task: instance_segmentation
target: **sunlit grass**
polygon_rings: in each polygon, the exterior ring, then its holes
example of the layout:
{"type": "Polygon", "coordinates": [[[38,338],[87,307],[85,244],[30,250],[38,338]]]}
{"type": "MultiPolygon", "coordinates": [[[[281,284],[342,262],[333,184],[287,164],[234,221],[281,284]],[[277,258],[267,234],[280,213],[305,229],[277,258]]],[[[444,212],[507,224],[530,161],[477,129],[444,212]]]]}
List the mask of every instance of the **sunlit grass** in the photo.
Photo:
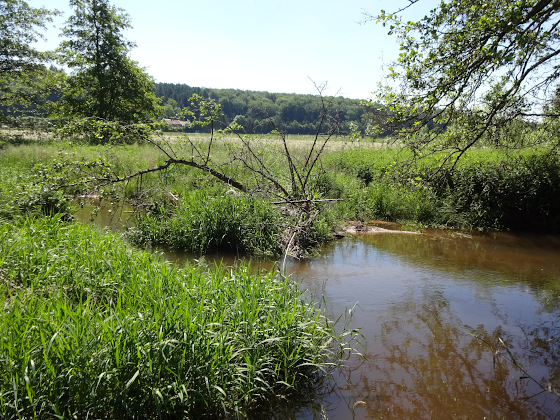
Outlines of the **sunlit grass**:
{"type": "Polygon", "coordinates": [[[275,273],[256,275],[245,269],[207,271],[200,268],[178,269],[162,261],[158,256],[134,250],[115,236],[76,224],[65,224],[57,218],[5,222],[0,228],[0,332],[0,415],[2,419],[35,418],[206,418],[243,416],[258,412],[262,415],[279,401],[310,399],[318,379],[335,359],[341,344],[329,324],[313,303],[306,299],[291,280],[275,273]]]}
{"type": "MultiPolygon", "coordinates": [[[[531,160],[530,155],[545,155],[537,148],[504,151],[489,147],[471,149],[463,157],[451,173],[440,172],[438,177],[430,177],[441,162],[441,155],[436,154],[410,164],[404,164],[412,157],[411,152],[394,146],[378,148],[376,144],[333,138],[311,180],[317,199],[332,198],[343,200],[335,205],[325,206],[325,218],[333,228],[347,219],[378,219],[417,223],[423,226],[443,226],[469,229],[522,228],[538,224],[545,228],[559,226],[556,181],[558,166],[552,154],[548,162],[531,160]]],[[[6,190],[10,192],[0,199],[0,207],[9,206],[9,197],[16,178],[25,183],[23,175],[31,172],[36,163],[52,162],[58,159],[101,158],[116,172],[127,173],[160,165],[166,160],[160,150],[150,144],[95,146],[78,143],[41,141],[25,143],[17,146],[5,145],[0,149],[0,170],[9,172],[6,190]]],[[[184,165],[175,165],[164,171],[144,175],[124,184],[114,191],[114,196],[153,206],[195,208],[176,204],[183,203],[196,191],[213,191],[205,194],[223,194],[220,181],[204,172],[184,165]]],[[[233,135],[216,135],[213,141],[210,165],[217,166],[234,179],[251,184],[252,189],[258,189],[258,178],[233,159],[241,140],[233,135]]],[[[279,136],[254,136],[250,141],[255,151],[281,184],[290,189],[291,181],[279,136]]],[[[194,153],[191,139],[203,154],[210,145],[210,134],[162,133],[155,141],[172,153],[188,159],[194,153]]],[[[212,226],[202,226],[196,229],[185,229],[193,221],[184,216],[185,228],[179,228],[176,212],[167,212],[174,215],[174,231],[197,235],[200,243],[217,244],[225,232],[212,226]],[[199,232],[214,233],[220,237],[210,239],[199,232]]],[[[315,136],[290,135],[287,142],[295,162],[304,162],[315,136]]],[[[167,227],[159,225],[159,243],[190,244],[187,248],[202,251],[217,246],[195,245],[197,238],[183,238],[171,241],[167,231],[171,221],[166,221],[167,227]]],[[[154,236],[155,224],[144,223],[141,228],[149,228],[139,236],[146,238],[154,236]]],[[[213,217],[196,218],[197,214],[193,209],[193,219],[212,223],[213,217]]],[[[211,208],[214,201],[206,198],[200,209],[211,208]]],[[[248,249],[242,243],[227,246],[237,250],[248,249]]],[[[259,222],[257,215],[248,215],[244,220],[259,222]]],[[[259,245],[259,253],[276,253],[273,249],[265,250],[259,245]]],[[[33,193],[30,201],[46,201],[33,193]]],[[[46,208],[52,208],[51,203],[47,202],[46,208]]],[[[24,193],[23,202],[29,198],[24,193]]]]}
{"type": "Polygon", "coordinates": [[[267,255],[271,256],[280,254],[281,217],[277,207],[264,200],[247,196],[238,196],[224,190],[213,191],[209,189],[200,189],[183,197],[178,205],[173,206],[170,214],[166,214],[166,209],[162,208],[141,218],[136,228],[129,232],[128,236],[135,242],[144,245],[149,244],[184,250],[195,254],[202,255],[208,252],[234,252],[238,254],[267,255]]]}

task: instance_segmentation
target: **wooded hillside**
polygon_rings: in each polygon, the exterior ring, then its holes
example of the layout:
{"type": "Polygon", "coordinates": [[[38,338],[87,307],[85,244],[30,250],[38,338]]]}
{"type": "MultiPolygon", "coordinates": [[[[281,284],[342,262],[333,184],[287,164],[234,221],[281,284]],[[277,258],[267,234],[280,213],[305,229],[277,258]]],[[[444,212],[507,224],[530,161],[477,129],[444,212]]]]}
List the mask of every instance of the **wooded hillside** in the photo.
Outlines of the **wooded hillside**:
{"type": "MultiPolygon", "coordinates": [[[[188,100],[193,94],[197,94],[207,99],[213,99],[221,105],[224,112],[225,123],[231,123],[237,116],[237,122],[242,125],[247,133],[264,133],[276,129],[292,134],[315,134],[317,127],[317,122],[322,109],[321,97],[314,95],[275,93],[229,89],[216,89],[193,87],[184,84],[156,83],[156,96],[163,98],[166,118],[180,118],[180,112],[182,108],[188,106],[188,100]]],[[[338,113],[342,129],[348,132],[357,132],[364,134],[367,124],[366,107],[362,105],[360,100],[340,97],[323,97],[324,101],[332,101],[330,108],[338,113]]]]}

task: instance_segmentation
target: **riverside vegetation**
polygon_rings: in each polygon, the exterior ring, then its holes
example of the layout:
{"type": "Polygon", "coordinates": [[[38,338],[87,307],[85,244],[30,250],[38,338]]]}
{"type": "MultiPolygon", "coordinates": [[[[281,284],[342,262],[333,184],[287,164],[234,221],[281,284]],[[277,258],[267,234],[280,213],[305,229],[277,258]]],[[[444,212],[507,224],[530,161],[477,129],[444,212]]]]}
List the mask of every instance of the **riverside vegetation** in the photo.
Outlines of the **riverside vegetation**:
{"type": "MultiPolygon", "coordinates": [[[[37,143],[18,146],[4,145],[1,154],[0,300],[2,308],[0,354],[0,417],[5,418],[83,418],[184,418],[246,417],[255,413],[297,411],[298,404],[311,402],[323,376],[345,351],[343,336],[334,334],[334,326],[290,279],[276,272],[254,274],[247,268],[232,269],[197,266],[180,269],[165,262],[159,255],[133,249],[120,235],[69,222],[74,201],[46,185],[40,164],[52,159],[61,148],[67,153],[98,153],[98,148],[37,143]]],[[[131,146],[118,151],[131,159],[133,150],[142,151],[141,147],[131,146]]]]}
{"type": "MultiPolygon", "coordinates": [[[[332,234],[344,221],[377,219],[401,222],[419,228],[426,226],[464,229],[538,230],[557,231],[560,227],[560,165],[558,151],[536,148],[505,152],[486,147],[471,149],[453,170],[440,170],[438,157],[410,162],[410,152],[397,146],[339,138],[331,140],[311,178],[311,187],[314,198],[340,200],[323,204],[304,242],[306,251],[332,238],[332,234]]],[[[267,198],[238,192],[209,174],[192,167],[177,165],[116,184],[111,183],[94,193],[130,201],[140,207],[136,226],[126,235],[139,245],[161,245],[186,250],[199,255],[216,250],[229,250],[244,254],[276,256],[282,252],[282,228],[292,222],[290,213],[271,196],[267,198]]],[[[91,177],[113,172],[148,169],[161,164],[165,158],[156,147],[148,143],[106,146],[44,139],[4,143],[1,150],[3,195],[1,212],[4,217],[14,212],[62,213],[70,217],[72,205],[80,204],[72,197],[89,193],[91,177]]],[[[287,170],[276,156],[281,147],[276,138],[260,137],[253,141],[260,142],[273,171],[288,179],[287,170]]],[[[226,161],[232,140],[214,138],[213,159],[226,161]]],[[[296,158],[309,147],[313,137],[291,136],[288,141],[296,158]]],[[[195,138],[201,148],[207,147],[211,137],[199,134],[195,138]]],[[[252,173],[233,168],[244,179],[251,177],[252,173]]],[[[180,137],[166,137],[163,141],[180,142],[180,137]]]]}
{"type": "MultiPolygon", "coordinates": [[[[124,145],[107,150],[97,146],[41,140],[26,140],[8,135],[0,150],[0,303],[4,313],[1,319],[0,368],[0,417],[5,418],[198,418],[270,416],[291,416],[303,405],[314,401],[329,370],[337,366],[356,332],[327,320],[318,306],[298,289],[297,284],[277,271],[253,274],[249,268],[190,266],[182,270],[166,262],[159,255],[132,248],[120,234],[107,232],[70,221],[78,203],[74,197],[85,186],[77,183],[66,190],[58,189],[60,177],[68,177],[72,169],[109,168],[131,165],[152,165],[154,157],[144,145],[124,145]],[[69,168],[68,159],[79,164],[69,168]]],[[[198,252],[228,244],[240,251],[276,254],[279,216],[272,205],[252,198],[227,194],[205,177],[183,168],[166,172],[164,188],[154,189],[161,176],[146,177],[143,184],[108,191],[139,204],[158,205],[147,212],[145,218],[158,218],[180,229],[174,236],[198,252]],[[184,223],[200,212],[190,227],[184,223]],[[170,198],[182,195],[180,203],[170,198]],[[205,207],[201,200],[210,200],[205,207]]],[[[137,238],[147,222],[142,218],[130,237],[137,238]]]]}
{"type": "MultiPolygon", "coordinates": [[[[336,365],[356,332],[345,328],[340,334],[291,280],[276,272],[251,274],[248,269],[189,267],[181,270],[164,262],[159,256],[131,248],[123,239],[139,245],[163,245],[202,254],[214,250],[273,256],[282,253],[283,227],[292,222],[290,212],[270,199],[233,191],[211,175],[184,165],[146,174],[127,183],[110,184],[98,193],[134,203],[139,209],[137,224],[122,236],[70,222],[91,176],[130,168],[151,168],[163,157],[148,143],[109,146],[45,139],[11,141],[8,135],[0,150],[0,218],[0,266],[2,317],[0,400],[2,418],[38,417],[153,417],[250,416],[258,410],[272,410],[290,400],[287,410],[297,410],[298,403],[311,402],[325,372],[336,365]]],[[[437,160],[406,167],[407,151],[346,139],[333,139],[325,150],[320,167],[311,182],[315,197],[342,200],[324,204],[302,244],[308,252],[329,239],[343,220],[376,218],[427,225],[467,228],[559,228],[560,172],[557,155],[521,152],[507,157],[491,149],[473,149],[452,173],[429,179],[437,160]]],[[[296,157],[312,140],[305,138],[288,139],[296,157]]],[[[272,163],[276,158],[275,139],[264,139],[272,163]]],[[[225,153],[226,144],[215,138],[216,154],[225,153]]],[[[197,141],[207,145],[211,138],[202,136],[197,141]]]]}
{"type": "Polygon", "coordinates": [[[134,250],[114,235],[77,224],[68,224],[57,216],[50,218],[17,218],[0,226],[0,261],[2,284],[1,301],[3,312],[0,322],[2,337],[0,344],[0,414],[2,418],[184,418],[244,417],[257,412],[265,412],[291,398],[293,406],[311,399],[321,373],[334,363],[341,341],[333,332],[332,326],[312,303],[303,298],[295,283],[283,276],[275,274],[251,274],[248,269],[219,269],[214,271],[193,267],[181,270],[164,262],[159,256],[134,250]]]}

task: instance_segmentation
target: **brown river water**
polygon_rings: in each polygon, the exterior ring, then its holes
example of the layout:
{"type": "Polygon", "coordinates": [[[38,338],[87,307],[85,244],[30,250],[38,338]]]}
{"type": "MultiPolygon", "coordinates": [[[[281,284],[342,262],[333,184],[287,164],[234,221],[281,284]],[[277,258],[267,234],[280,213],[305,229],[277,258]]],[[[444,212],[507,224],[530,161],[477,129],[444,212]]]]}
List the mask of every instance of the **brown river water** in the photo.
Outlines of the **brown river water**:
{"type": "MultiPolygon", "coordinates": [[[[315,297],[325,296],[327,315],[334,318],[344,311],[352,310],[351,327],[359,328],[366,341],[363,358],[354,356],[347,361],[346,368],[335,374],[336,384],[332,392],[324,399],[323,406],[329,419],[446,419],[450,418],[469,419],[515,419],[560,418],[560,237],[499,234],[472,237],[433,230],[420,235],[381,233],[340,240],[325,248],[320,257],[304,262],[292,262],[288,268],[315,297]]],[[[312,413],[303,413],[301,418],[314,418],[312,413]]]]}
{"type": "MultiPolygon", "coordinates": [[[[297,419],[529,419],[560,419],[560,236],[497,233],[473,236],[443,231],[426,231],[421,234],[377,233],[348,237],[335,241],[323,249],[318,257],[308,260],[287,260],[286,269],[325,309],[330,320],[351,312],[351,328],[360,329],[363,347],[354,345],[363,355],[351,355],[341,369],[334,372],[327,392],[317,404],[298,413],[297,419]]],[[[183,260],[183,256],[168,253],[171,260],[183,260]]]]}

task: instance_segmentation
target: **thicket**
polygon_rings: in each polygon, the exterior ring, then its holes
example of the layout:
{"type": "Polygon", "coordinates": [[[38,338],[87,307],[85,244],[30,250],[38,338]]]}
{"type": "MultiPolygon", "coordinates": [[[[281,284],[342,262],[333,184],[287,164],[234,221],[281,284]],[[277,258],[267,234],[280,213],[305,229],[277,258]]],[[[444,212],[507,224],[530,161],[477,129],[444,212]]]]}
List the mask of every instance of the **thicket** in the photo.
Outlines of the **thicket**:
{"type": "Polygon", "coordinates": [[[507,155],[492,149],[473,149],[451,170],[440,167],[438,156],[411,163],[408,150],[388,150],[348,151],[331,154],[326,157],[326,165],[343,174],[351,178],[345,178],[338,175],[331,175],[331,188],[327,190],[329,196],[344,198],[345,214],[365,219],[373,217],[389,220],[411,221],[426,226],[442,226],[469,229],[543,230],[554,231],[560,230],[560,163],[558,153],[552,153],[548,150],[529,150],[507,155]],[[343,188],[357,182],[357,186],[353,188],[343,188]]]}

